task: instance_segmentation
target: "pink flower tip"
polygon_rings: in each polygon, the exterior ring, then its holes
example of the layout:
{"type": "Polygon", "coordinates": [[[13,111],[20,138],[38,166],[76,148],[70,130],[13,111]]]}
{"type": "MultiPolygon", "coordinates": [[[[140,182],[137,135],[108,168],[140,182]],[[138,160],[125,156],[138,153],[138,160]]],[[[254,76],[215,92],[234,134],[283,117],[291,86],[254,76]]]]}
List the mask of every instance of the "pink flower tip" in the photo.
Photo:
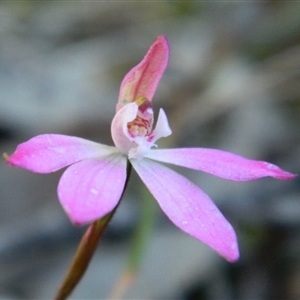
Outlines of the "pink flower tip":
{"type": "Polygon", "coordinates": [[[19,162],[23,159],[22,158],[19,154],[18,151],[16,151],[11,155],[6,154],[8,153],[3,153],[2,156],[3,158],[6,162],[8,164],[11,166],[16,167],[22,167],[22,164],[19,162]]]}
{"type": "Polygon", "coordinates": [[[240,256],[238,248],[237,248],[230,254],[231,255],[224,258],[228,261],[228,262],[233,263],[237,262],[239,260],[240,256]]]}
{"type": "Polygon", "coordinates": [[[268,163],[264,163],[267,165],[267,169],[269,169],[272,173],[272,175],[271,176],[277,179],[284,180],[291,180],[298,176],[297,174],[294,174],[286,171],[282,169],[275,165],[268,163]]]}
{"type": "Polygon", "coordinates": [[[6,162],[7,163],[12,166],[14,166],[15,165],[11,159],[11,158],[7,153],[3,153],[2,156],[3,158],[6,162]]]}

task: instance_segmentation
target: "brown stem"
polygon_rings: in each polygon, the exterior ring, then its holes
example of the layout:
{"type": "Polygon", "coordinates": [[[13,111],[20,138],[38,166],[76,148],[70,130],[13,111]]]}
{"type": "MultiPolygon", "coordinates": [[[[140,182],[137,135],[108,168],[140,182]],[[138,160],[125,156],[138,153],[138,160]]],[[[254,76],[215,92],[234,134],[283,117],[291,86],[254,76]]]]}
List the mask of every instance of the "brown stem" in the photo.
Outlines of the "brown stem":
{"type": "MultiPolygon", "coordinates": [[[[54,300],[65,300],[71,293],[77,285],[84,274],[89,264],[99,242],[109,222],[117,209],[118,204],[113,211],[108,214],[102,218],[92,223],[87,230],[84,235],[81,241],[70,266],[61,284],[61,285],[54,298],[54,300]]],[[[123,191],[119,203],[120,202],[123,196],[129,180],[131,169],[130,162],[127,165],[127,176],[123,191]]]]}

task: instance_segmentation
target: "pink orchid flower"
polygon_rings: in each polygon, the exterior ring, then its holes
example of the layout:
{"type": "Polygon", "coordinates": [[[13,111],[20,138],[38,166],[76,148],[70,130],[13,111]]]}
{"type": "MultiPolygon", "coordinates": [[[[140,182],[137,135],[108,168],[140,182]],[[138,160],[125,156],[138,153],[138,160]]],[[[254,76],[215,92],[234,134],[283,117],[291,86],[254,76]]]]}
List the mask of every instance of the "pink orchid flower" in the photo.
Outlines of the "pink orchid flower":
{"type": "Polygon", "coordinates": [[[127,176],[126,167],[129,161],[162,209],[172,222],[182,230],[209,246],[229,261],[238,260],[239,254],[236,236],[232,227],[208,196],[197,186],[189,180],[158,162],[168,163],[210,173],[219,177],[235,181],[248,181],[268,176],[284,180],[291,179],[297,176],[283,170],[276,166],[266,162],[247,159],[231,153],[219,150],[202,148],[161,149],[152,149],[158,139],[169,136],[171,132],[165,112],[160,109],[155,129],[152,129],[154,116],[151,102],[155,91],[168,62],[169,48],[165,36],[159,36],[150,48],[143,60],[126,75],[122,82],[116,109],[116,114],[112,121],[111,132],[115,147],[104,145],[76,137],[53,134],[46,134],[37,136],[19,145],[14,153],[5,159],[11,165],[24,168],[34,172],[43,173],[50,173],[69,166],[62,175],[58,185],[58,197],[63,208],[73,223],[79,225],[92,222],[104,216],[113,210],[118,203],[122,194],[127,176]]]}

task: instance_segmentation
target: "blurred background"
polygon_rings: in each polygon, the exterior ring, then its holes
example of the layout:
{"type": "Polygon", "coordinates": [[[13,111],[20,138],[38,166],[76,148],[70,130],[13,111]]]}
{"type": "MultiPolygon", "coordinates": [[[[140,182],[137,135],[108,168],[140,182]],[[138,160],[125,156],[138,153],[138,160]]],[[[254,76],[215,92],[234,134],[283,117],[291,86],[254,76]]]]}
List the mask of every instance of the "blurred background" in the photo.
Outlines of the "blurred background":
{"type": "MultiPolygon", "coordinates": [[[[168,115],[173,135],[161,141],[159,146],[176,147],[211,147],[230,151],[253,159],[269,161],[293,173],[300,173],[300,1],[242,1],[238,2],[218,1],[164,1],[160,2],[140,1],[2,1],[0,8],[0,152],[13,153],[17,144],[38,134],[51,133],[74,135],[112,145],[110,134],[110,123],[114,115],[119,86],[124,75],[140,61],[157,36],[163,34],[167,36],[171,49],[170,63],[157,91],[154,101],[156,111],[162,106],[168,115]]],[[[283,181],[267,178],[245,183],[231,182],[198,172],[175,168],[207,192],[237,231],[241,255],[238,263],[230,264],[204,245],[176,229],[158,209],[152,234],[146,246],[137,279],[124,298],[131,299],[300,299],[300,180],[283,181]]],[[[62,210],[57,199],[56,186],[62,171],[48,175],[33,174],[27,171],[9,167],[2,160],[0,169],[0,299],[50,299],[63,277],[85,229],[73,227],[62,210]]],[[[137,226],[143,197],[149,197],[137,176],[132,176],[129,188],[86,274],[73,294],[71,299],[104,299],[108,297],[126,264],[132,235],[137,226]]]]}

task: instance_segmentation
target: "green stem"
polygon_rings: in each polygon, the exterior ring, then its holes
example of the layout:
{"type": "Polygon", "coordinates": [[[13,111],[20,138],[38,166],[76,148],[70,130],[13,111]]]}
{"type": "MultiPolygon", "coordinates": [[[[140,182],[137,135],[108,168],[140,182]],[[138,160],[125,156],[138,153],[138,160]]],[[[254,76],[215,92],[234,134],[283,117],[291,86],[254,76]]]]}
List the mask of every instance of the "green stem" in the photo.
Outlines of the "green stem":
{"type": "Polygon", "coordinates": [[[154,225],[155,215],[157,211],[157,206],[152,196],[148,192],[145,187],[142,187],[142,209],[139,221],[136,227],[133,237],[131,249],[129,256],[128,265],[128,269],[135,273],[136,273],[140,265],[143,255],[145,249],[154,225]]]}
{"type": "Polygon", "coordinates": [[[136,277],[143,255],[148,243],[149,237],[153,229],[155,215],[157,211],[157,207],[156,203],[153,198],[149,193],[143,185],[142,189],[142,209],[140,217],[138,223],[134,232],[131,244],[131,248],[129,252],[128,262],[123,272],[115,285],[108,298],[112,300],[118,299],[122,299],[125,294],[129,288],[133,283],[136,277]]]}
{"type": "Polygon", "coordinates": [[[69,268],[54,299],[55,300],[65,300],[72,292],[77,285],[84,274],[92,258],[98,244],[101,238],[111,219],[116,211],[119,204],[123,196],[128,183],[131,171],[131,166],[129,162],[127,165],[127,176],[123,191],[118,204],[114,209],[114,210],[102,218],[92,223],[87,230],[84,235],[81,241],[69,268]]]}

